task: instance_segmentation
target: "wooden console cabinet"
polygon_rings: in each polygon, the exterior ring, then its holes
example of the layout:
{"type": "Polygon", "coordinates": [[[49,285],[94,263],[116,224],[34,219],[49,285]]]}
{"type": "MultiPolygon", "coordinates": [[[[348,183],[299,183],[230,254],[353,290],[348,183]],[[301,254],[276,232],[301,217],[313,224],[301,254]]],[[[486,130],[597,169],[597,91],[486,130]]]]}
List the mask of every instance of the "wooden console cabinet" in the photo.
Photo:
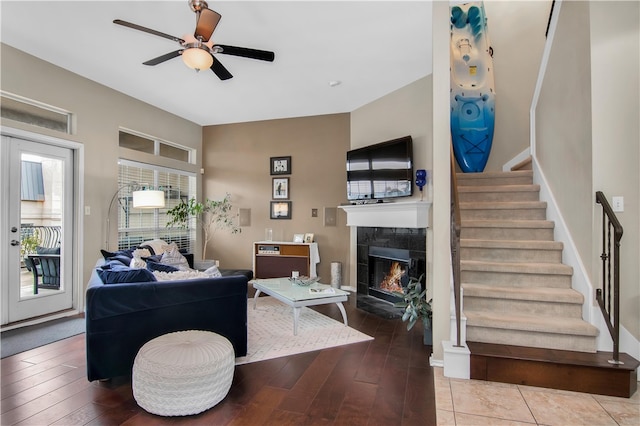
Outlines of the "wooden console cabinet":
{"type": "Polygon", "coordinates": [[[260,279],[268,278],[289,277],[291,276],[292,271],[298,271],[301,276],[315,276],[316,265],[319,261],[318,251],[316,243],[306,243],[276,242],[270,241],[268,242],[254,242],[253,253],[253,267],[254,277],[260,279]]]}

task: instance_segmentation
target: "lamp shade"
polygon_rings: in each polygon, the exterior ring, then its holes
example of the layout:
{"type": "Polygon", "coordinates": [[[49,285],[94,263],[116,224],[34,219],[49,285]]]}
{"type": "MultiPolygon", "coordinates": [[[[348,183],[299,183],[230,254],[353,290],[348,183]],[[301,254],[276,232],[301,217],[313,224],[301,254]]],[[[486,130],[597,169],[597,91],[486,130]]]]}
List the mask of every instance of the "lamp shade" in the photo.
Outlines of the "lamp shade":
{"type": "Polygon", "coordinates": [[[184,63],[190,68],[198,70],[206,69],[211,67],[213,63],[213,58],[211,54],[205,50],[201,48],[197,47],[194,47],[186,49],[182,52],[182,58],[184,63]]]}
{"type": "Polygon", "coordinates": [[[142,190],[138,191],[132,191],[133,203],[133,208],[150,209],[157,208],[161,208],[165,206],[165,195],[163,191],[157,190],[142,190]]]}

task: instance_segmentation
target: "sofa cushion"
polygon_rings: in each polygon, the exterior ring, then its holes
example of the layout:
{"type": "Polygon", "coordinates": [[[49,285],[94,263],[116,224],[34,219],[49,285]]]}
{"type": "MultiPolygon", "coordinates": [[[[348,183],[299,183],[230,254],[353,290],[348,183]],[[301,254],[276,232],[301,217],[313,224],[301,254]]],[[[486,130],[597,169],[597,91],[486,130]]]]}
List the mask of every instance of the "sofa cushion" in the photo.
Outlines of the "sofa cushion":
{"type": "Polygon", "coordinates": [[[147,269],[153,272],[155,271],[166,272],[174,272],[179,271],[179,269],[173,266],[149,260],[148,261],[147,259],[146,264],[147,269]]]}
{"type": "Polygon", "coordinates": [[[157,281],[152,272],[145,269],[108,269],[98,268],[97,272],[104,284],[138,283],[157,281]]]}
{"type": "Polygon", "coordinates": [[[52,248],[37,246],[36,249],[36,254],[41,255],[55,255],[60,254],[60,247],[52,248]]]}

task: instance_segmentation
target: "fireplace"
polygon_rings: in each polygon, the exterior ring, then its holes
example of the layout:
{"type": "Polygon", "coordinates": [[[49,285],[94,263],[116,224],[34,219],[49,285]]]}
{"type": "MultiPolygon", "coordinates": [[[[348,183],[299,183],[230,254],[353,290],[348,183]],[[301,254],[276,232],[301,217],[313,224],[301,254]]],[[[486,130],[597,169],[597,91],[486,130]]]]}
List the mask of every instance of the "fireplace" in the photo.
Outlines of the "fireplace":
{"type": "Polygon", "coordinates": [[[392,305],[401,299],[393,293],[402,290],[406,285],[410,277],[418,277],[426,272],[426,228],[399,228],[357,227],[357,307],[387,318],[399,318],[402,314],[402,310],[392,305]]]}
{"type": "Polygon", "coordinates": [[[371,246],[369,249],[369,295],[375,297],[394,303],[402,299],[395,294],[399,292],[402,293],[408,282],[409,277],[408,273],[411,265],[410,251],[406,249],[391,248],[371,246]]]}

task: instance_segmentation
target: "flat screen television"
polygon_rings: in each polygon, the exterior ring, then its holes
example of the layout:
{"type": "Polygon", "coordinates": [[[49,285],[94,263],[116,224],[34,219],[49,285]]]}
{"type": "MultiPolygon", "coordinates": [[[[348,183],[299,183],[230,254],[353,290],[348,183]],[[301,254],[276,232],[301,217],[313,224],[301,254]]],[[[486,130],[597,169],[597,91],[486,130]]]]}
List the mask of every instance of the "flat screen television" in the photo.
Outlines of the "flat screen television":
{"type": "Polygon", "coordinates": [[[347,178],[347,197],[349,201],[381,200],[402,197],[410,197],[413,193],[413,173],[412,140],[411,135],[400,138],[348,151],[346,156],[347,178]]]}

